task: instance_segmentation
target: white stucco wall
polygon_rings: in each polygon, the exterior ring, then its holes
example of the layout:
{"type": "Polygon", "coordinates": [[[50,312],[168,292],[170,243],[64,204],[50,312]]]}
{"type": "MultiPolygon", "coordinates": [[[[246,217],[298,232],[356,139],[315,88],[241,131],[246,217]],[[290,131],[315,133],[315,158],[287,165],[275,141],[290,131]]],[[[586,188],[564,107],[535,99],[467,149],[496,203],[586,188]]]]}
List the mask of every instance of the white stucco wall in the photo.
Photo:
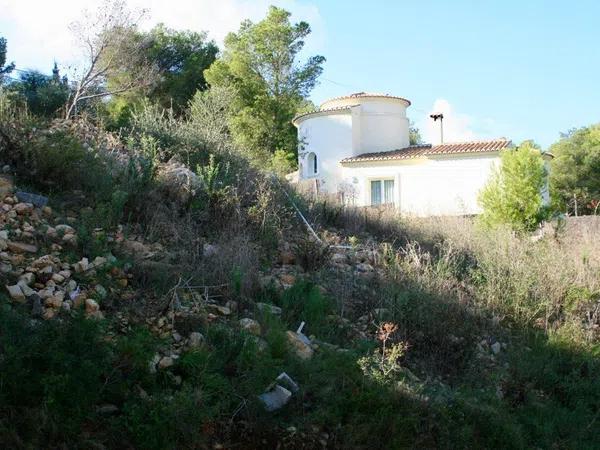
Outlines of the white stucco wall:
{"type": "Polygon", "coordinates": [[[455,215],[476,214],[481,211],[477,203],[478,193],[488,180],[494,165],[499,165],[500,159],[497,153],[482,155],[443,156],[400,161],[388,161],[347,164],[344,169],[344,178],[352,182],[356,193],[355,206],[366,206],[370,204],[370,181],[378,179],[394,179],[394,203],[402,214],[421,216],[438,215],[455,215]]]}
{"type": "Polygon", "coordinates": [[[405,102],[386,99],[373,98],[375,99],[366,99],[354,110],[357,110],[353,126],[360,128],[360,140],[356,142],[353,151],[353,155],[357,155],[363,153],[387,151],[404,148],[409,146],[409,125],[406,113],[406,106],[405,102]]]}
{"type": "Polygon", "coordinates": [[[338,181],[342,179],[342,168],[339,162],[351,154],[353,136],[352,131],[352,116],[350,111],[346,110],[328,114],[316,116],[302,122],[298,128],[298,137],[300,142],[299,159],[299,179],[318,179],[320,192],[327,193],[336,193],[338,181]],[[317,175],[312,175],[308,166],[308,157],[311,152],[316,153],[318,170],[317,175]]]}
{"type": "Polygon", "coordinates": [[[406,112],[409,102],[405,99],[380,97],[369,97],[334,99],[324,103],[321,108],[337,108],[333,111],[325,111],[303,117],[296,122],[300,144],[299,157],[299,180],[318,179],[320,192],[333,193],[338,190],[338,184],[344,180],[344,173],[340,161],[345,158],[368,152],[386,151],[403,148],[409,146],[409,127],[406,112]],[[310,170],[308,158],[312,152],[318,157],[318,172],[315,176],[310,170]]]}
{"type": "Polygon", "coordinates": [[[357,206],[367,206],[371,204],[370,180],[394,179],[394,203],[403,214],[421,216],[478,214],[480,210],[477,201],[478,193],[488,180],[494,165],[500,163],[499,153],[439,155],[413,159],[341,164],[343,159],[365,153],[387,151],[409,147],[409,126],[405,109],[411,104],[403,98],[375,96],[345,97],[328,101],[321,106],[322,111],[303,116],[294,121],[300,142],[299,161],[299,181],[317,185],[320,194],[338,194],[342,191],[344,200],[357,206]],[[318,157],[318,174],[312,174],[307,159],[312,152],[318,157]]]}

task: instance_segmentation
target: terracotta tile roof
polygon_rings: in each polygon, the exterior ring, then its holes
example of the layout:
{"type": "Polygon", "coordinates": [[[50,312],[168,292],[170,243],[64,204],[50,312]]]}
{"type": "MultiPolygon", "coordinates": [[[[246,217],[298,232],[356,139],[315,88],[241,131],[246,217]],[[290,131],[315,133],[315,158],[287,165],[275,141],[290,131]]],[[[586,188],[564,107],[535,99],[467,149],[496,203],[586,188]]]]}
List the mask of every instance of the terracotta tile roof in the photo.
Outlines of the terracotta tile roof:
{"type": "Polygon", "coordinates": [[[353,107],[359,105],[349,105],[345,106],[328,108],[325,108],[311,111],[304,113],[298,115],[293,118],[292,123],[296,124],[296,121],[307,116],[323,113],[338,111],[349,110],[353,107]]]}
{"type": "Polygon", "coordinates": [[[329,99],[322,103],[322,105],[326,104],[329,102],[334,101],[351,98],[382,98],[399,99],[404,101],[411,105],[410,100],[399,96],[395,96],[388,94],[380,93],[358,92],[347,95],[336,97],[329,99]]]}
{"type": "Polygon", "coordinates": [[[348,162],[371,161],[375,161],[396,160],[414,158],[423,155],[426,150],[431,149],[431,144],[425,144],[423,145],[413,145],[405,148],[383,152],[365,153],[352,157],[346,158],[341,161],[343,163],[348,162]]]}
{"type": "Polygon", "coordinates": [[[432,147],[430,151],[426,154],[442,154],[465,153],[493,152],[501,150],[511,145],[511,141],[504,139],[496,139],[498,140],[484,141],[478,141],[454,143],[443,144],[432,147]]]}
{"type": "Polygon", "coordinates": [[[431,144],[415,145],[400,149],[382,152],[366,153],[353,157],[346,158],[341,161],[343,163],[373,161],[402,160],[432,155],[451,154],[478,153],[495,152],[511,146],[511,141],[504,139],[498,139],[490,141],[480,141],[453,143],[449,143],[433,146],[431,144]]]}

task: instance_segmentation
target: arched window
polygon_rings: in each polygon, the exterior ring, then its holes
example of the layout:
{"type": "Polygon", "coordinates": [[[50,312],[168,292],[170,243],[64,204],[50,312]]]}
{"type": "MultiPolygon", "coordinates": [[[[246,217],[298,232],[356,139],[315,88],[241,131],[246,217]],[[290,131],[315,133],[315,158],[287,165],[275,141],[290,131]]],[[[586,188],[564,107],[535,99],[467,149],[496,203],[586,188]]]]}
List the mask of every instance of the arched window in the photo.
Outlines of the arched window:
{"type": "Polygon", "coordinates": [[[318,170],[318,162],[316,154],[314,152],[310,152],[307,158],[308,165],[307,163],[307,175],[309,176],[313,176],[317,174],[318,170]]]}

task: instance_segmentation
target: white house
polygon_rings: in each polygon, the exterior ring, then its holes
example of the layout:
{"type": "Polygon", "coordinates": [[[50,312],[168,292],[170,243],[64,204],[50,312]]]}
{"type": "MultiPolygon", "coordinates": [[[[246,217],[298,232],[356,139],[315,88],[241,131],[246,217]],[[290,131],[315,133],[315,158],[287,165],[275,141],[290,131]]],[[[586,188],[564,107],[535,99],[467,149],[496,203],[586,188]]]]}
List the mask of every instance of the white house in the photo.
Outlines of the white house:
{"type": "Polygon", "coordinates": [[[318,110],[295,117],[293,123],[297,127],[300,144],[298,181],[322,194],[332,194],[345,203],[360,206],[392,204],[403,213],[417,216],[475,214],[480,212],[477,200],[478,194],[490,176],[493,166],[500,163],[499,152],[512,144],[506,139],[473,142],[447,143],[440,145],[409,145],[409,124],[406,113],[411,101],[397,96],[361,92],[329,100],[323,103],[318,110]]]}

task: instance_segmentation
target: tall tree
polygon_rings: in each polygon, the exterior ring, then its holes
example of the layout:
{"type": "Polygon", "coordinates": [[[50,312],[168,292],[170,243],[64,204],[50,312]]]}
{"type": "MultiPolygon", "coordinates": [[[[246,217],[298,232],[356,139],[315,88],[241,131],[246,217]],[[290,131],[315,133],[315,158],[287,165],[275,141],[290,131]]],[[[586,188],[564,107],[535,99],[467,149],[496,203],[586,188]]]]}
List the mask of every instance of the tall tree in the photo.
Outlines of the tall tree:
{"type": "Polygon", "coordinates": [[[231,120],[231,128],[237,142],[257,155],[267,156],[273,154],[278,150],[295,155],[297,151],[297,135],[291,121],[294,116],[316,84],[325,60],[324,56],[313,56],[303,63],[298,62],[298,55],[304,46],[304,40],[310,33],[310,26],[307,22],[290,23],[290,12],[271,6],[267,17],[258,23],[244,21],[237,33],[231,33],[226,37],[223,55],[205,73],[206,79],[211,86],[231,86],[237,94],[234,108],[237,112],[231,120]]]}
{"type": "Polygon", "coordinates": [[[15,66],[14,62],[6,65],[7,42],[5,37],[0,37],[0,84],[2,81],[3,75],[8,74],[13,70],[15,66]]]}
{"type": "Polygon", "coordinates": [[[544,206],[543,193],[546,183],[546,172],[540,148],[531,141],[526,141],[516,148],[503,151],[501,158],[501,164],[493,173],[488,183],[480,192],[479,199],[483,212],[480,218],[481,222],[488,226],[507,225],[518,231],[532,230],[543,219],[544,206]]]}
{"type": "Polygon", "coordinates": [[[82,19],[71,26],[72,31],[84,51],[85,63],[77,72],[73,89],[66,108],[65,118],[71,117],[84,102],[153,85],[156,71],[152,65],[143,63],[145,50],[147,43],[138,38],[136,31],[138,25],[145,15],[145,11],[130,11],[123,0],[105,0],[95,13],[86,13],[82,19]],[[134,77],[119,77],[118,74],[124,72],[126,67],[135,67],[134,77]],[[106,83],[111,77],[114,81],[110,86],[106,83]]]}
{"type": "Polygon", "coordinates": [[[572,130],[562,135],[561,139],[550,147],[550,151],[555,157],[551,164],[550,179],[553,196],[567,211],[577,215],[581,214],[598,213],[600,202],[600,123],[590,126],[572,130]]]}
{"type": "Polygon", "coordinates": [[[151,99],[158,101],[163,107],[173,107],[177,113],[183,111],[198,89],[203,92],[207,87],[204,72],[215,60],[219,49],[214,42],[207,39],[206,33],[201,33],[190,31],[179,31],[170,29],[161,24],[151,30],[146,38],[150,43],[147,50],[147,58],[157,67],[159,74],[159,79],[149,94],[151,99]]]}

